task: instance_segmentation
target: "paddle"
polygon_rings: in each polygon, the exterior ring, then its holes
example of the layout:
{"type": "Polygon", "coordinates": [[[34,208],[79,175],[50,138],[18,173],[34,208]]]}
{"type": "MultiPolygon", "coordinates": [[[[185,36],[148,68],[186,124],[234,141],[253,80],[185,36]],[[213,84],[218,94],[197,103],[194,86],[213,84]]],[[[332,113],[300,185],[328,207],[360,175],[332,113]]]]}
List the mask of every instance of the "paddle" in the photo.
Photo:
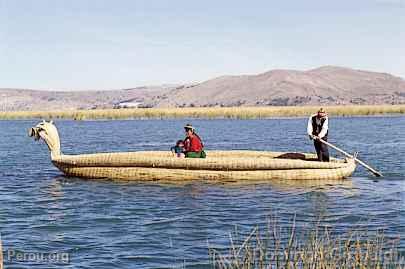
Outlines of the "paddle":
{"type": "Polygon", "coordinates": [[[315,137],[316,139],[332,148],[346,156],[353,159],[358,163],[370,171],[377,177],[383,177],[382,173],[374,169],[362,161],[356,158],[356,156],[354,156],[346,152],[330,143],[321,139],[322,138],[316,137],[315,137]]]}

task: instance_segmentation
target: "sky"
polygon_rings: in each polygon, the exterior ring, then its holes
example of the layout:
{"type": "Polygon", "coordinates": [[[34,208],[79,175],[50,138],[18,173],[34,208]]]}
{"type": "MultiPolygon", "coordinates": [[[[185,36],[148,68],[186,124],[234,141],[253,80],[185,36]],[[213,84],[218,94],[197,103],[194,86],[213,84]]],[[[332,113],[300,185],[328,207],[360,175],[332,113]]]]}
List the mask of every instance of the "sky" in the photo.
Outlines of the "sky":
{"type": "Polygon", "coordinates": [[[99,0],[0,0],[0,88],[18,88],[56,90],[85,90],[129,88],[146,85],[174,84],[200,82],[224,75],[255,74],[275,69],[289,69],[306,70],[325,65],[334,65],[388,73],[405,78],[405,0],[349,0],[332,1],[318,0],[242,1],[236,0],[228,1],[156,0],[152,1],[124,0],[107,1],[99,0]]]}

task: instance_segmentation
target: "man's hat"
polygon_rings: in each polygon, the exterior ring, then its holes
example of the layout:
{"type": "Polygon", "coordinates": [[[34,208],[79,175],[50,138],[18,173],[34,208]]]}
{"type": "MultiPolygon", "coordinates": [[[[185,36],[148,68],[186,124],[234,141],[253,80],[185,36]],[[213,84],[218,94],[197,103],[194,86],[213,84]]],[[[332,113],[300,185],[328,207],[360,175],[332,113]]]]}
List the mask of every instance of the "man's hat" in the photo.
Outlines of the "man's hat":
{"type": "Polygon", "coordinates": [[[191,130],[195,130],[195,128],[190,124],[186,124],[184,127],[187,131],[188,129],[191,130]]]}
{"type": "Polygon", "coordinates": [[[320,114],[328,115],[327,114],[326,110],[322,109],[324,108],[320,108],[317,113],[320,114]]]}

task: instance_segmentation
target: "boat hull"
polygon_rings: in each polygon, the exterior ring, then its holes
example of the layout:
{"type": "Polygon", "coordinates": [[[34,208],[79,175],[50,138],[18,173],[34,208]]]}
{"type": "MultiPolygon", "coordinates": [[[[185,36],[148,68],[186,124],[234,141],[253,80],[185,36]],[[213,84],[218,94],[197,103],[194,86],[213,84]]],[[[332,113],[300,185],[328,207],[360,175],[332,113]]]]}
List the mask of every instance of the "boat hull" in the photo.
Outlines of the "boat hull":
{"type": "Polygon", "coordinates": [[[259,181],[264,180],[322,180],[341,179],[350,177],[356,166],[351,164],[344,168],[332,169],[305,169],[283,170],[263,170],[241,171],[223,171],[201,170],[172,169],[160,168],[124,167],[58,167],[65,175],[70,176],[84,178],[123,180],[156,181],[160,180],[167,181],[202,180],[224,181],[243,180],[255,180],[259,181]]]}
{"type": "Polygon", "coordinates": [[[110,153],[92,154],[71,156],[65,155],[53,160],[54,165],[60,169],[66,176],[94,179],[103,179],[137,181],[181,181],[198,180],[221,181],[250,180],[254,181],[273,180],[333,180],[346,178],[351,176],[356,167],[354,160],[350,159],[344,160],[334,159],[329,163],[323,163],[309,160],[315,156],[311,154],[300,154],[300,159],[285,159],[279,157],[286,156],[295,156],[284,153],[250,151],[218,151],[214,152],[207,152],[207,159],[181,159],[173,157],[164,152],[110,153]]]}

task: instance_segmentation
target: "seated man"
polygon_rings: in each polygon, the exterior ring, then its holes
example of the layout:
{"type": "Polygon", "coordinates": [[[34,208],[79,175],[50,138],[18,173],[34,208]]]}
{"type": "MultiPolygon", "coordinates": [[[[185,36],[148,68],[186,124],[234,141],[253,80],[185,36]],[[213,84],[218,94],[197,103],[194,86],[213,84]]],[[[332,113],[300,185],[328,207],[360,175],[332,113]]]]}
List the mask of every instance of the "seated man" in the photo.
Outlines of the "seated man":
{"type": "Polygon", "coordinates": [[[196,133],[194,128],[191,124],[187,124],[184,128],[186,133],[186,137],[184,141],[184,147],[185,157],[188,158],[205,158],[206,156],[205,151],[204,153],[203,147],[204,147],[200,137],[196,133]]]}

